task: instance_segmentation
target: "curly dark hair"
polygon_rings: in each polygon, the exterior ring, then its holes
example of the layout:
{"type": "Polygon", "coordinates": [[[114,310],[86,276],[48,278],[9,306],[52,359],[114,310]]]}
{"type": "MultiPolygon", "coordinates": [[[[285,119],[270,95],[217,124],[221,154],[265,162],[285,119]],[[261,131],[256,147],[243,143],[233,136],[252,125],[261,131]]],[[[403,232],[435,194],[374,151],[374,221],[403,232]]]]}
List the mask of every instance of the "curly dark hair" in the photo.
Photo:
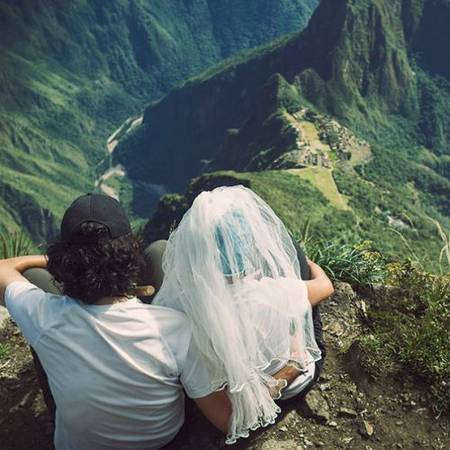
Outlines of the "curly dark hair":
{"type": "Polygon", "coordinates": [[[87,304],[92,304],[105,296],[115,296],[127,294],[136,284],[142,265],[141,247],[139,239],[131,234],[110,240],[107,228],[103,225],[93,222],[84,222],[76,232],[76,236],[91,237],[94,233],[97,237],[95,243],[71,243],[60,241],[50,244],[47,251],[48,262],[47,267],[48,271],[61,286],[62,292],[66,295],[78,299],[87,304]]]}

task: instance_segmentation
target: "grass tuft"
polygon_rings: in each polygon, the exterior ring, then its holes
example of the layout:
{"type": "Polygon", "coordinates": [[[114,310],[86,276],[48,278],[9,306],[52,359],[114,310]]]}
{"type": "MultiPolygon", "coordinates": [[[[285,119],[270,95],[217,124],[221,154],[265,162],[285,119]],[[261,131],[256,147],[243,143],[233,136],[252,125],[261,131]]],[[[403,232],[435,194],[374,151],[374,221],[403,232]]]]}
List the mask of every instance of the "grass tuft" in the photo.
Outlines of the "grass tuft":
{"type": "Polygon", "coordinates": [[[20,230],[16,230],[16,231],[0,234],[0,259],[4,259],[18,256],[30,254],[33,247],[33,244],[26,233],[20,230]]]}

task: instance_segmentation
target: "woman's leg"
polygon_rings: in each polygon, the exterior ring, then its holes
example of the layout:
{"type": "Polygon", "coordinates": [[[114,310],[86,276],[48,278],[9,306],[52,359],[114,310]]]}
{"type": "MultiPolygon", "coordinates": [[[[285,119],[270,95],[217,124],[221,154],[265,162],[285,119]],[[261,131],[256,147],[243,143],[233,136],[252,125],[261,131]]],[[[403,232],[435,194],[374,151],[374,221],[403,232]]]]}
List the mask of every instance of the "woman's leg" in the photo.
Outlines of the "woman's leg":
{"type": "MultiPolygon", "coordinates": [[[[56,407],[48,382],[47,376],[41,364],[38,356],[32,347],[30,347],[39,384],[51,419],[54,425],[56,407]]],[[[57,294],[61,293],[57,286],[55,285],[51,276],[45,269],[36,268],[26,270],[23,274],[25,278],[33,284],[43,290],[50,293],[57,294]]]]}

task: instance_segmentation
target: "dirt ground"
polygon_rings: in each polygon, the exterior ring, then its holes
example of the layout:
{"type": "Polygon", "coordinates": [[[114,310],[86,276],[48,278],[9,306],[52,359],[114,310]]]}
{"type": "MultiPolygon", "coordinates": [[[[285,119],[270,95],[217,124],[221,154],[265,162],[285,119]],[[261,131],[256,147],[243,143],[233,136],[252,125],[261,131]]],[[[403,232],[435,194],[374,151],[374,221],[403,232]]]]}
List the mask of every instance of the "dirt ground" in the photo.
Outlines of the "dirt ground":
{"type": "MultiPolygon", "coordinates": [[[[228,448],[232,450],[300,450],[319,448],[327,450],[342,449],[374,450],[379,449],[427,449],[442,450],[450,448],[450,422],[448,416],[435,417],[428,404],[426,384],[399,369],[374,381],[362,371],[358,357],[359,349],[355,342],[356,337],[365,331],[358,318],[358,305],[360,301],[348,285],[342,283],[337,286],[335,295],[323,304],[322,313],[328,352],[324,370],[316,386],[305,398],[283,407],[283,412],[275,425],[253,433],[250,437],[232,446],[226,446],[222,438],[199,414],[193,407],[189,408],[186,425],[172,444],[168,446],[168,450],[191,450],[228,448]]],[[[16,327],[10,321],[0,332],[0,342],[7,350],[0,353],[0,447],[4,450],[43,450],[52,449],[53,429],[48,417],[43,399],[38,387],[29,350],[16,327]]]]}

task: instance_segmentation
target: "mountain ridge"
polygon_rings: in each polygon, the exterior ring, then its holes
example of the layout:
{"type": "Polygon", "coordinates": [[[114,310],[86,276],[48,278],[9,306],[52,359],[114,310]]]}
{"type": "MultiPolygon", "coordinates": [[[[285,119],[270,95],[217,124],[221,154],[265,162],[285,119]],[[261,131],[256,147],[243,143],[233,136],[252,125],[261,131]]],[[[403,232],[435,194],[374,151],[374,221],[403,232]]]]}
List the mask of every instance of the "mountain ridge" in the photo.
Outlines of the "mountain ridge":
{"type": "MultiPolygon", "coordinates": [[[[384,250],[399,252],[403,244],[384,237],[388,224],[412,223],[401,230],[410,239],[432,239],[433,252],[438,251],[439,239],[430,219],[439,220],[446,228],[450,223],[450,181],[447,176],[450,133],[447,117],[450,112],[450,82],[439,74],[427,72],[427,67],[420,62],[426,57],[417,53],[415,38],[427,23],[422,16],[430,10],[429,4],[439,4],[445,16],[450,7],[446,0],[410,3],[406,0],[387,1],[383,0],[322,0],[305,30],[292,37],[253,51],[244,58],[234,59],[189,81],[145,110],[143,124],[119,144],[114,158],[125,166],[130,177],[138,182],[165,183],[169,190],[183,192],[191,179],[206,171],[223,170],[259,170],[257,165],[248,165],[248,161],[262,161],[261,169],[269,168],[274,159],[291,152],[296,140],[289,120],[294,120],[297,127],[318,135],[318,144],[327,146],[333,177],[340,192],[349,198],[353,216],[351,228],[362,237],[386,242],[384,250]],[[332,149],[333,134],[322,134],[315,120],[295,118],[305,108],[315,114],[328,114],[370,146],[371,157],[352,164],[332,149]],[[411,25],[407,12],[416,14],[411,25]],[[367,219],[372,215],[378,218],[372,223],[367,219]]],[[[426,246],[419,243],[420,251],[427,252],[426,246]]],[[[275,175],[266,179],[275,182],[275,175]]],[[[136,202],[146,199],[138,196],[136,202]]]]}

